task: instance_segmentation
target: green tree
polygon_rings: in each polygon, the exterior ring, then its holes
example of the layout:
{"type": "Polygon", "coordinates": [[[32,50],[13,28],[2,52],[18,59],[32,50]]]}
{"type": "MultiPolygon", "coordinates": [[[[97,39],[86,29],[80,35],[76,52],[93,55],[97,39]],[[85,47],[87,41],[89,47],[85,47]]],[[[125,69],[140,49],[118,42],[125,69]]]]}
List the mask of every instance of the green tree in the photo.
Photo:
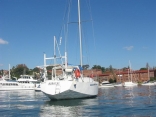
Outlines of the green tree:
{"type": "Polygon", "coordinates": [[[24,75],[25,74],[30,75],[30,72],[28,67],[24,64],[18,64],[18,66],[17,64],[15,68],[13,65],[12,71],[11,69],[13,77],[21,78],[20,77],[20,75],[24,75]]]}
{"type": "Polygon", "coordinates": [[[105,67],[101,67],[102,73],[106,72],[106,71],[105,67]]]}
{"type": "Polygon", "coordinates": [[[101,69],[101,66],[99,65],[95,65],[91,68],[94,69],[101,69]]]}
{"type": "Polygon", "coordinates": [[[47,68],[46,66],[47,72],[48,73],[46,74],[51,75],[52,70],[53,66],[48,66],[47,68]]]}
{"type": "Polygon", "coordinates": [[[3,75],[3,70],[4,69],[0,70],[0,75],[4,76],[3,75]]]}
{"type": "Polygon", "coordinates": [[[31,71],[35,72],[40,73],[40,69],[37,67],[36,67],[31,71]]]}
{"type": "Polygon", "coordinates": [[[104,67],[99,66],[101,65],[95,65],[91,68],[94,69],[99,69],[103,72],[102,73],[106,72],[106,68],[104,67]]]}
{"type": "Polygon", "coordinates": [[[121,69],[123,69],[123,71],[125,71],[129,68],[125,67],[121,69]]]}
{"type": "Polygon", "coordinates": [[[111,77],[109,80],[110,83],[114,83],[114,81],[111,77]]]}
{"type": "Polygon", "coordinates": [[[147,68],[140,68],[140,70],[147,70],[147,68]]]}

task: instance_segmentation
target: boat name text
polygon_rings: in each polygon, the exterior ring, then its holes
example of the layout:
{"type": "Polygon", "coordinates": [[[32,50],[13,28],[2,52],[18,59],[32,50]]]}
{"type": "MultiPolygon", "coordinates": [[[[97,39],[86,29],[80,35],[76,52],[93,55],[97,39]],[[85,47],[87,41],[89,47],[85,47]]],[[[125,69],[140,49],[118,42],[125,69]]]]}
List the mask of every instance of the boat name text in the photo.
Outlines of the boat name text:
{"type": "Polygon", "coordinates": [[[94,84],[90,84],[90,86],[93,86],[98,85],[96,83],[94,84]]]}
{"type": "Polygon", "coordinates": [[[57,82],[49,82],[48,86],[49,85],[59,85],[61,83],[57,82]]]}

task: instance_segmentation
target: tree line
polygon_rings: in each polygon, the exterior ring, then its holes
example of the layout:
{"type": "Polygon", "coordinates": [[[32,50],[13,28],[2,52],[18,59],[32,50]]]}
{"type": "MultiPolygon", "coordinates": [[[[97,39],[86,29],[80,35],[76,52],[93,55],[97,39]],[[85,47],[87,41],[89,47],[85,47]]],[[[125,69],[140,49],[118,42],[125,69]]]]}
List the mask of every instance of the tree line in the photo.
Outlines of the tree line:
{"type": "MultiPolygon", "coordinates": [[[[21,74],[22,75],[32,75],[37,78],[40,77],[40,73],[41,71],[40,69],[36,67],[32,69],[30,69],[26,66],[28,65],[23,64],[19,64],[15,66],[13,66],[10,70],[10,74],[12,78],[14,77],[19,78],[21,74]]],[[[94,66],[90,69],[97,69],[102,71],[102,73],[109,72],[111,72],[113,75],[114,73],[113,71],[118,69],[113,68],[111,64],[110,66],[106,68],[107,67],[103,67],[99,65],[92,65],[94,66]]],[[[149,66],[150,65],[146,64],[146,67],[142,68],[139,69],[141,70],[147,70],[149,66]]],[[[51,65],[50,67],[49,65],[47,68],[47,71],[49,71],[52,69],[51,65]]],[[[130,68],[128,67],[130,66],[122,68],[123,71],[130,68]]],[[[86,65],[85,64],[84,69],[88,69],[89,67],[90,66],[86,65]]],[[[0,74],[2,77],[3,73],[4,75],[3,70],[0,70],[0,74]]],[[[50,72],[48,72],[48,75],[51,75],[50,72]]],[[[156,69],[156,67],[153,67],[153,69],[156,69]]]]}

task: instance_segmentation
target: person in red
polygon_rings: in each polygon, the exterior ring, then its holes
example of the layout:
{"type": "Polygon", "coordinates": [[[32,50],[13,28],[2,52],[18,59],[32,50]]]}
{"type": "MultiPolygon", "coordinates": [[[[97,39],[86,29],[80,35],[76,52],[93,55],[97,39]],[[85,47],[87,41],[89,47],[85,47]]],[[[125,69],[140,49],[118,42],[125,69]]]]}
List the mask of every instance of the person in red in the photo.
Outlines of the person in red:
{"type": "Polygon", "coordinates": [[[78,78],[80,77],[80,70],[79,69],[75,69],[74,74],[75,72],[75,77],[78,78]]]}

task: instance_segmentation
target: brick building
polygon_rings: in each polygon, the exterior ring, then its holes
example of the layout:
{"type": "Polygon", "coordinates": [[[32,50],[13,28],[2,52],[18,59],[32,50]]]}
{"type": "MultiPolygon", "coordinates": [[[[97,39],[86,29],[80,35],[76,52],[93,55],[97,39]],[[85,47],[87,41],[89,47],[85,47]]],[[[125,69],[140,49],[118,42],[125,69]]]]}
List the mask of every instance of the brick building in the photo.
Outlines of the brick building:
{"type": "MultiPolygon", "coordinates": [[[[149,75],[148,73],[148,70],[138,70],[130,72],[128,69],[124,71],[120,70],[115,70],[112,72],[110,72],[108,71],[104,73],[103,74],[101,70],[95,69],[91,69],[87,70],[83,70],[83,75],[86,76],[91,77],[91,75],[94,79],[95,80],[101,83],[103,81],[109,81],[109,79],[116,79],[116,82],[121,82],[130,81],[132,77],[132,81],[135,82],[141,82],[149,80],[150,77],[156,77],[156,70],[149,70],[149,75]],[[148,79],[148,74],[149,76],[149,77],[148,79]]],[[[56,74],[57,72],[57,76],[58,75],[62,74],[62,70],[57,70],[56,74]]],[[[47,72],[51,72],[50,70],[47,72]]]]}
{"type": "Polygon", "coordinates": [[[156,70],[149,70],[149,73],[148,70],[138,70],[130,72],[128,71],[130,70],[122,71],[117,70],[113,72],[114,73],[108,72],[104,73],[99,75],[99,82],[101,82],[105,80],[114,79],[116,79],[117,82],[121,82],[130,81],[132,79],[133,82],[142,82],[146,81],[150,79],[150,77],[156,77],[156,70]]]}

